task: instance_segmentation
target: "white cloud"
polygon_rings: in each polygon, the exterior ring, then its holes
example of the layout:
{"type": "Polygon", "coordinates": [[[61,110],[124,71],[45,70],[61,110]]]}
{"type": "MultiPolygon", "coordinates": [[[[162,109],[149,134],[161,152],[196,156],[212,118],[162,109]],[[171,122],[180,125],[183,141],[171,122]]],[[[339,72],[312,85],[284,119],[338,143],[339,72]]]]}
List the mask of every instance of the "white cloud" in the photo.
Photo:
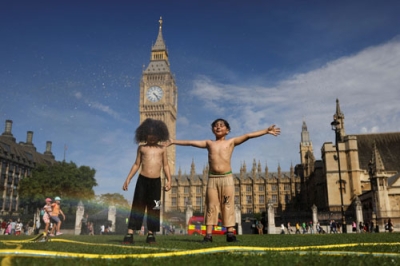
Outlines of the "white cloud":
{"type": "Polygon", "coordinates": [[[400,82],[400,39],[395,39],[384,44],[368,48],[358,53],[337,59],[326,64],[322,67],[305,73],[298,73],[290,78],[277,83],[276,87],[263,87],[258,84],[251,84],[250,80],[246,86],[227,85],[215,82],[208,77],[200,76],[194,83],[192,94],[204,105],[200,112],[225,115],[231,124],[233,136],[265,127],[272,123],[276,123],[282,128],[282,134],[279,139],[254,141],[244,144],[246,148],[240,149],[240,154],[233,157],[233,164],[238,164],[245,159],[248,167],[254,158],[261,161],[268,156],[273,157],[273,168],[277,166],[277,162],[284,163],[287,168],[290,162],[298,163],[298,146],[300,141],[301,125],[305,118],[317,158],[320,157],[319,150],[323,143],[333,141],[334,135],[329,126],[336,107],[336,97],[340,100],[341,109],[345,116],[346,134],[373,133],[400,130],[400,107],[398,103],[400,96],[399,86],[400,82]],[[272,154],[271,148],[275,149],[272,154]]]}

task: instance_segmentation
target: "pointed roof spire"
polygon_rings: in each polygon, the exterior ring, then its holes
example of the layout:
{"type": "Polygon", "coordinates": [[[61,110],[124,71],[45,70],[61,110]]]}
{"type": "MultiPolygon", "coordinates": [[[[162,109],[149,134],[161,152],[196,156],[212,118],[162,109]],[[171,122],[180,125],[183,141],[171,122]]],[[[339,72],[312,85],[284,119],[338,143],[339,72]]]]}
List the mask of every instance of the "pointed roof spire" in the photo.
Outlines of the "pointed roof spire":
{"type": "Polygon", "coordinates": [[[371,160],[373,168],[373,172],[376,173],[385,171],[385,168],[381,157],[376,145],[376,143],[374,140],[373,149],[372,158],[371,160]]]}
{"type": "Polygon", "coordinates": [[[162,22],[162,18],[160,15],[159,26],[159,31],[157,39],[155,43],[152,48],[152,51],[162,50],[166,50],[166,46],[164,40],[163,41],[162,30],[162,26],[163,20],[162,22]]]}
{"type": "Polygon", "coordinates": [[[308,130],[307,131],[307,126],[305,120],[303,120],[301,136],[301,144],[306,145],[304,146],[309,146],[311,143],[308,130]]]}
{"type": "Polygon", "coordinates": [[[340,128],[340,134],[339,141],[343,141],[344,137],[345,136],[346,136],[345,132],[344,119],[345,118],[344,115],[341,110],[339,102],[339,99],[336,99],[336,111],[334,115],[333,116],[334,121],[340,122],[339,123],[337,126],[339,130],[340,128]]]}
{"type": "Polygon", "coordinates": [[[342,114],[340,108],[340,106],[338,98],[336,100],[336,113],[338,114],[342,114]]]}
{"type": "Polygon", "coordinates": [[[194,160],[192,157],[191,170],[190,175],[193,176],[195,175],[195,165],[194,160]]]}

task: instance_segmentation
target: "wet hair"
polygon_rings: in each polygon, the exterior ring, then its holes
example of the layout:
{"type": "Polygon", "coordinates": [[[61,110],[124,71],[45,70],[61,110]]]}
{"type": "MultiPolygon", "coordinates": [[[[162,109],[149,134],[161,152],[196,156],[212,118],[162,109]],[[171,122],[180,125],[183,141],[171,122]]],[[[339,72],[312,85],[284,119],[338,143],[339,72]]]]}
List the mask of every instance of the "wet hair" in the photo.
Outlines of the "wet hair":
{"type": "Polygon", "coordinates": [[[152,135],[156,137],[158,141],[165,141],[169,139],[169,133],[168,129],[166,125],[163,121],[151,119],[152,118],[148,118],[136,129],[135,134],[135,139],[136,143],[145,142],[147,141],[147,136],[152,135]]]}
{"type": "Polygon", "coordinates": [[[230,126],[228,122],[224,119],[220,118],[219,118],[217,119],[216,120],[212,122],[211,127],[212,125],[212,129],[216,124],[217,122],[222,121],[230,132],[230,126]]]}

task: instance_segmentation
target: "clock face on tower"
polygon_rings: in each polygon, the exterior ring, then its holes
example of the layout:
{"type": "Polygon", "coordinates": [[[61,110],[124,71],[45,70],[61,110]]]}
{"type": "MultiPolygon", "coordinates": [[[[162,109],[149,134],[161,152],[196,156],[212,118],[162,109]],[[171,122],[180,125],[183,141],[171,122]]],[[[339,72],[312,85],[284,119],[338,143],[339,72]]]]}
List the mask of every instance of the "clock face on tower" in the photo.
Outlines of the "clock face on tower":
{"type": "Polygon", "coordinates": [[[153,86],[149,88],[148,89],[146,93],[147,99],[152,102],[156,102],[160,101],[163,95],[163,90],[159,87],[157,86],[153,86]]]}

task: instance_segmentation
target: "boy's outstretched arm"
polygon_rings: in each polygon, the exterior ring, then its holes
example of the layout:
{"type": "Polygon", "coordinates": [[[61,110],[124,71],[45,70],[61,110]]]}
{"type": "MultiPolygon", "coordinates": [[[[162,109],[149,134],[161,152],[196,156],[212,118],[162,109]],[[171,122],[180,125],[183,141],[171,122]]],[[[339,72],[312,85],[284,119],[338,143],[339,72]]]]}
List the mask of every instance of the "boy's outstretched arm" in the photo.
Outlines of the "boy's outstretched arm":
{"type": "Polygon", "coordinates": [[[183,146],[191,146],[199,148],[207,148],[207,141],[205,140],[175,140],[171,139],[167,142],[167,146],[174,145],[172,144],[183,146]]]}
{"type": "Polygon", "coordinates": [[[276,128],[275,125],[272,125],[266,129],[261,130],[245,134],[241,136],[237,137],[234,138],[234,146],[239,145],[248,140],[249,139],[259,137],[268,134],[272,134],[270,135],[276,136],[280,135],[280,128],[276,128]]]}

